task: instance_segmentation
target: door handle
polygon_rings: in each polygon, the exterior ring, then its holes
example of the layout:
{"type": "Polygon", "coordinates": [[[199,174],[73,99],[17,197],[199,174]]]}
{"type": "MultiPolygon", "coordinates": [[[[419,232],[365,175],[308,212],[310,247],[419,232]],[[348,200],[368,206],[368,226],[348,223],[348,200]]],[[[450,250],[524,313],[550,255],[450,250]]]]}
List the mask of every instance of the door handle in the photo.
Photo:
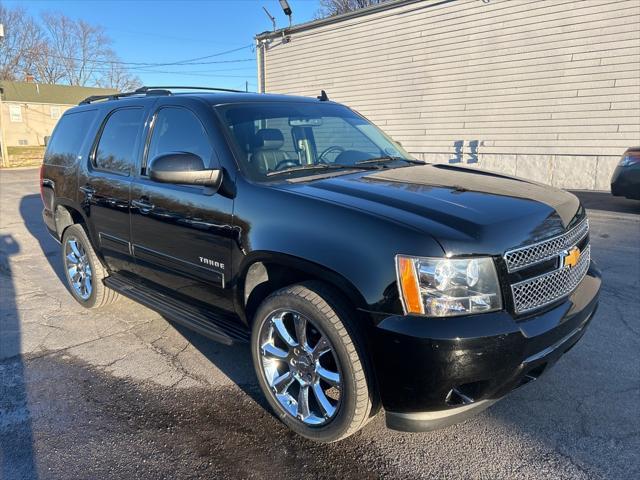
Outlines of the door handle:
{"type": "Polygon", "coordinates": [[[148,213],[156,207],[151,203],[144,197],[139,200],[134,200],[131,202],[132,206],[139,209],[140,213],[144,214],[148,213]]]}
{"type": "Polygon", "coordinates": [[[85,195],[88,200],[90,200],[96,192],[96,190],[90,185],[88,184],[79,188],[85,195]]]}

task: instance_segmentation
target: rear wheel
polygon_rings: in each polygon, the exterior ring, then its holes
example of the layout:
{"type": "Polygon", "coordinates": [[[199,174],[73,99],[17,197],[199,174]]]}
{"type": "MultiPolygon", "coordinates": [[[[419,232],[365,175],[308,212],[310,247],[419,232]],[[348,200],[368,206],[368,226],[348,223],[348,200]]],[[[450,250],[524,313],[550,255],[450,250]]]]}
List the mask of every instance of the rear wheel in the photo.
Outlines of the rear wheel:
{"type": "Polygon", "coordinates": [[[74,297],[80,304],[87,308],[97,308],[112,303],[118,299],[118,294],[104,285],[103,281],[108,275],[94,251],[82,226],[75,224],[70,226],[64,231],[62,239],[62,255],[67,286],[74,297]]]}
{"type": "Polygon", "coordinates": [[[293,430],[304,437],[321,442],[337,441],[354,433],[364,426],[369,419],[372,409],[372,388],[367,376],[365,358],[361,351],[363,343],[357,330],[347,326],[347,311],[337,295],[320,283],[310,282],[284,288],[270,295],[257,310],[252,332],[252,357],[261,388],[278,417],[293,430]]]}

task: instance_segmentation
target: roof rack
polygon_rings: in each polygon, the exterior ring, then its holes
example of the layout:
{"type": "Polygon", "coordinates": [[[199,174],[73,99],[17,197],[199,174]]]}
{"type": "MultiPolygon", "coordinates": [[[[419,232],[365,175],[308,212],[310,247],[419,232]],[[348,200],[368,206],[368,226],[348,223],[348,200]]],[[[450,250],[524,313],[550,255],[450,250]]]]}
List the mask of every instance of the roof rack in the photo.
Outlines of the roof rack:
{"type": "Polygon", "coordinates": [[[224,88],[214,87],[183,86],[143,86],[136,90],[136,92],[145,93],[150,90],[194,90],[213,91],[217,91],[237,93],[246,93],[245,91],[241,90],[224,88]]]}
{"type": "Polygon", "coordinates": [[[131,92],[124,92],[105,95],[96,95],[90,96],[81,101],[79,105],[89,104],[101,100],[114,100],[125,97],[136,96],[169,95],[172,95],[171,90],[192,90],[217,91],[239,93],[245,93],[244,91],[224,88],[210,87],[175,86],[143,86],[131,92]]]}

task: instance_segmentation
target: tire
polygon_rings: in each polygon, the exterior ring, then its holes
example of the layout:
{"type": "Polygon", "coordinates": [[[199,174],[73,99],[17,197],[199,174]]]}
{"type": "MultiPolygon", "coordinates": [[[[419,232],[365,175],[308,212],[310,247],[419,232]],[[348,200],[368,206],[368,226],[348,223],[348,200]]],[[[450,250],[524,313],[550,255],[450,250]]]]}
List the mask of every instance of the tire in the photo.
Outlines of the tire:
{"type": "Polygon", "coordinates": [[[325,443],[333,442],[346,438],[361,429],[372,417],[375,392],[364,350],[365,345],[360,331],[348,323],[350,310],[338,294],[320,282],[306,282],[280,289],[266,298],[257,310],[252,328],[251,343],[252,359],[261,389],[277,417],[296,433],[313,441],[325,443]],[[306,325],[306,334],[302,343],[297,329],[300,324],[306,325]],[[281,330],[296,333],[285,342],[280,334],[281,330]],[[327,348],[327,343],[322,338],[326,339],[331,348],[317,357],[317,353],[327,348]],[[302,391],[307,386],[306,409],[302,391]],[[282,352],[286,350],[288,355],[283,360],[282,352]],[[290,380],[289,386],[282,390],[290,380]]]}
{"type": "Polygon", "coordinates": [[[104,286],[103,279],[107,277],[108,273],[98,258],[91,244],[83,227],[77,223],[65,229],[62,237],[61,246],[64,271],[68,289],[75,299],[85,308],[98,308],[115,302],[119,297],[118,293],[104,286]],[[81,265],[75,271],[82,271],[82,276],[83,280],[79,282],[72,280],[70,269],[74,265],[81,265]],[[88,284],[85,280],[89,277],[88,284]],[[74,263],[74,260],[82,261],[74,263]]]}

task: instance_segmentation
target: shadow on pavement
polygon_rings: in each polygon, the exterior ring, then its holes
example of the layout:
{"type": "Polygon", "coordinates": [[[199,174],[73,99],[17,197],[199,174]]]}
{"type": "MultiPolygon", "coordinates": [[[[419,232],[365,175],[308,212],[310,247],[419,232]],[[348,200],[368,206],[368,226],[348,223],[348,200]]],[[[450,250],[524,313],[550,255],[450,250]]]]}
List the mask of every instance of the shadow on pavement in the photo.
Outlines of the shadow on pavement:
{"type": "Polygon", "coordinates": [[[39,194],[25,195],[20,201],[19,210],[21,216],[28,231],[38,242],[43,254],[60,281],[64,283],[65,279],[60,258],[60,248],[58,243],[50,236],[42,219],[42,201],[39,194]]]}
{"type": "Polygon", "coordinates": [[[592,210],[597,210],[620,213],[640,214],[640,201],[636,200],[627,199],[623,197],[614,197],[611,193],[607,192],[585,191],[580,190],[578,191],[572,191],[580,200],[585,208],[592,210]]]}
{"type": "Polygon", "coordinates": [[[33,432],[26,381],[26,370],[21,354],[21,328],[19,314],[17,310],[14,280],[8,258],[17,255],[20,251],[20,246],[10,234],[0,234],[0,478],[4,479],[23,478],[36,479],[38,475],[35,460],[33,432]]]}
{"type": "MultiPolygon", "coordinates": [[[[177,324],[170,322],[174,328],[212,363],[254,400],[263,407],[268,408],[268,405],[259,391],[256,379],[253,370],[248,346],[240,345],[229,348],[177,324]]],[[[66,284],[58,243],[50,236],[42,220],[42,202],[39,194],[25,195],[20,202],[20,214],[28,231],[38,243],[51,268],[55,273],[62,284],[66,284]]]]}
{"type": "Polygon", "coordinates": [[[187,328],[167,320],[185,339],[213,364],[254,401],[273,415],[272,411],[260,389],[254,371],[249,346],[244,344],[234,345],[229,347],[209,339],[187,328]]]}

